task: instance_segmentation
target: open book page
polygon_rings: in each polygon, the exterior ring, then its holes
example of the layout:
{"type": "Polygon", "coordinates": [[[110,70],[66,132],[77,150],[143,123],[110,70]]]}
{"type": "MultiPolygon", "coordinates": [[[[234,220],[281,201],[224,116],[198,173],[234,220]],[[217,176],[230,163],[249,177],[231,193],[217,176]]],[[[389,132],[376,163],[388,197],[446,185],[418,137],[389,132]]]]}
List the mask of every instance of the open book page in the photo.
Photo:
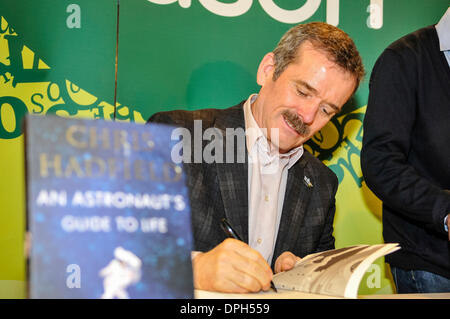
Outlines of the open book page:
{"type": "Polygon", "coordinates": [[[350,298],[356,298],[360,282],[365,272],[372,263],[378,258],[393,252],[399,249],[398,244],[382,244],[378,245],[360,245],[331,250],[309,255],[300,260],[293,269],[274,275],[273,280],[276,287],[282,289],[289,289],[311,293],[345,297],[350,298]]]}
{"type": "Polygon", "coordinates": [[[272,290],[266,292],[262,291],[255,293],[229,293],[215,292],[203,290],[196,289],[194,293],[196,299],[342,299],[342,297],[315,294],[302,292],[298,291],[278,289],[278,293],[272,290]]]}
{"type": "Polygon", "coordinates": [[[370,246],[358,253],[355,257],[350,258],[355,261],[352,267],[353,272],[346,286],[344,297],[353,298],[357,298],[358,289],[361,281],[365,273],[372,263],[378,258],[386,255],[396,251],[400,249],[399,245],[395,243],[396,244],[382,244],[370,246]]]}

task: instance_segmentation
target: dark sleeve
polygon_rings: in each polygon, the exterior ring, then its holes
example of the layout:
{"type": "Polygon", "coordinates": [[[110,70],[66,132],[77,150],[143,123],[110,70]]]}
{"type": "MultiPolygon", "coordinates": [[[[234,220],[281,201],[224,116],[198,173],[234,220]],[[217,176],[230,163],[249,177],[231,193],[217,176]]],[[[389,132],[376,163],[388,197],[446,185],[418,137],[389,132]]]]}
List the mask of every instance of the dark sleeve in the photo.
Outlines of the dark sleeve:
{"type": "Polygon", "coordinates": [[[335,248],[335,239],[333,235],[333,225],[335,214],[336,207],[335,204],[335,199],[338,186],[338,180],[335,174],[331,172],[330,177],[332,181],[331,188],[331,195],[329,196],[329,200],[330,204],[323,231],[321,236],[319,245],[316,250],[317,252],[322,251],[333,249],[335,248]]]}
{"type": "Polygon", "coordinates": [[[450,210],[450,193],[440,188],[421,176],[408,162],[408,157],[411,147],[411,138],[416,118],[417,73],[414,58],[401,55],[394,51],[386,49],[377,61],[371,75],[369,87],[370,91],[367,109],[365,114],[363,144],[361,152],[361,164],[363,175],[368,186],[383,202],[398,213],[423,224],[426,228],[440,233],[444,232],[444,218],[450,210]]]}
{"type": "Polygon", "coordinates": [[[168,112],[158,112],[160,113],[156,113],[153,115],[147,120],[147,124],[152,123],[171,124],[171,125],[176,124],[170,115],[172,113],[168,112]]]}

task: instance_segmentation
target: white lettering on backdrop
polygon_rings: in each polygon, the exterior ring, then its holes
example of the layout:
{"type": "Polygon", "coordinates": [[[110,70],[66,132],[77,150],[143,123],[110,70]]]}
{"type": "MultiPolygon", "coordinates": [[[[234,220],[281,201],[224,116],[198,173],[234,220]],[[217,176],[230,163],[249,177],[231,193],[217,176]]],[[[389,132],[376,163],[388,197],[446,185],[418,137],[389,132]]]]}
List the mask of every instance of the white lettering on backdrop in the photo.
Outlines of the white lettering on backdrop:
{"type": "MultiPolygon", "coordinates": [[[[260,5],[267,14],[274,19],[280,22],[290,24],[294,24],[302,22],[310,18],[319,9],[322,0],[308,0],[299,8],[290,10],[281,8],[272,0],[258,0],[260,5]]],[[[227,17],[234,17],[242,15],[249,11],[253,3],[253,0],[237,0],[232,3],[226,3],[216,0],[198,0],[201,5],[211,12],[217,15],[227,17]]],[[[380,29],[383,24],[383,0],[371,0],[366,10],[369,14],[367,21],[367,27],[374,29],[380,29]]],[[[326,22],[335,26],[339,25],[339,0],[326,0],[326,22]]],[[[183,8],[190,8],[192,0],[146,0],[152,3],[162,5],[171,4],[177,2],[183,8]]]]}

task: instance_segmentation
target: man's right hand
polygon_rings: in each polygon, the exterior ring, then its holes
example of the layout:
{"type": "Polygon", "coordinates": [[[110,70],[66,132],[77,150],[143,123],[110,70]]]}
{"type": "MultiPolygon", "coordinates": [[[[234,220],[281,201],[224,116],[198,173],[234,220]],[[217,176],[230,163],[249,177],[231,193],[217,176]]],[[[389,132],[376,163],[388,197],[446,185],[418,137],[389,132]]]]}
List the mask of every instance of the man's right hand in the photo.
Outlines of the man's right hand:
{"type": "Polygon", "coordinates": [[[193,260],[194,284],[195,288],[204,290],[235,293],[257,292],[261,290],[269,290],[273,274],[271,268],[259,252],[251,248],[244,242],[234,239],[227,239],[213,249],[205,253],[198,254],[193,260]]]}
{"type": "Polygon", "coordinates": [[[449,242],[450,240],[450,214],[448,214],[447,217],[447,225],[448,237],[449,242]]]}

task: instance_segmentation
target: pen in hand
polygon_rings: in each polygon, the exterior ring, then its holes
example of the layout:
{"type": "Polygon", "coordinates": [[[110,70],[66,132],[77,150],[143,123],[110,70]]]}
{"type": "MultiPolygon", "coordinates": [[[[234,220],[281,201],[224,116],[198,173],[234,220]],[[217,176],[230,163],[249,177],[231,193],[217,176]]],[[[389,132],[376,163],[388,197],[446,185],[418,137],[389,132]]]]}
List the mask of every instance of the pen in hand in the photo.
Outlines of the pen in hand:
{"type": "MultiPolygon", "coordinates": [[[[224,217],[221,221],[221,226],[227,237],[236,239],[242,241],[243,241],[241,238],[234,230],[225,218],[224,217]]],[[[272,280],[270,283],[272,289],[276,292],[277,292],[277,290],[272,280]]]]}

